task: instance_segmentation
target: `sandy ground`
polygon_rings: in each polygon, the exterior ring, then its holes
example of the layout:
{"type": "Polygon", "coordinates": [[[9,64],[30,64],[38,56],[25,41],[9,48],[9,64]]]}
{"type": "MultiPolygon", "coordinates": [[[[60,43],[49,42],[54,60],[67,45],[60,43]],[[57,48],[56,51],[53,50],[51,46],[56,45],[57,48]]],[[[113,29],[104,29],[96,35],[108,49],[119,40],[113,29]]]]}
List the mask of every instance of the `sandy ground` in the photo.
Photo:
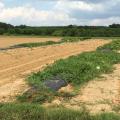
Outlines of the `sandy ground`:
{"type": "Polygon", "coordinates": [[[25,43],[38,42],[52,41],[58,41],[62,38],[53,37],[49,38],[44,38],[40,37],[42,38],[36,37],[16,37],[12,36],[14,37],[10,36],[12,37],[6,37],[8,36],[4,37],[0,36],[0,48],[4,48],[18,44],[25,43]]]}
{"type": "Polygon", "coordinates": [[[84,105],[90,112],[94,113],[105,112],[109,112],[113,111],[113,109],[114,105],[119,104],[120,100],[119,95],[119,91],[120,87],[119,89],[120,79],[120,64],[118,64],[114,66],[116,68],[113,73],[109,74],[103,75],[103,78],[98,78],[94,80],[87,83],[88,84],[84,86],[80,91],[79,95],[72,99],[71,99],[70,103],[71,103],[73,108],[75,107],[76,109],[76,105],[78,110],[78,108],[82,105],[84,105]],[[80,106],[78,106],[77,105],[77,104],[80,105],[80,106]]]}
{"type": "MultiPolygon", "coordinates": [[[[120,104],[120,64],[115,64],[117,65],[114,65],[115,70],[111,73],[109,74],[105,74],[100,77],[102,78],[97,78],[93,80],[88,82],[89,83],[84,84],[84,86],[79,90],[78,95],[69,100],[65,101],[65,100],[61,98],[56,98],[58,99],[53,100],[51,104],[46,103],[44,106],[48,106],[61,105],[67,108],[73,109],[75,110],[79,110],[84,108],[88,110],[90,113],[94,114],[104,112],[117,112],[115,111],[114,110],[115,106],[119,106],[120,104]]],[[[68,86],[64,87],[59,90],[59,92],[69,92],[73,91],[73,86],[72,88],[69,84],[68,86]]]]}
{"type": "Polygon", "coordinates": [[[21,48],[5,51],[1,51],[0,54],[0,102],[7,102],[14,101],[15,96],[25,91],[28,87],[25,81],[26,76],[32,72],[40,70],[48,64],[52,63],[56,60],[60,59],[61,58],[65,58],[69,56],[77,54],[83,52],[87,51],[91,51],[95,50],[98,46],[102,46],[102,45],[107,43],[111,41],[99,40],[87,40],[89,41],[84,41],[76,43],[67,43],[59,45],[50,46],[44,47],[40,47],[31,49],[25,48],[21,48]]]}

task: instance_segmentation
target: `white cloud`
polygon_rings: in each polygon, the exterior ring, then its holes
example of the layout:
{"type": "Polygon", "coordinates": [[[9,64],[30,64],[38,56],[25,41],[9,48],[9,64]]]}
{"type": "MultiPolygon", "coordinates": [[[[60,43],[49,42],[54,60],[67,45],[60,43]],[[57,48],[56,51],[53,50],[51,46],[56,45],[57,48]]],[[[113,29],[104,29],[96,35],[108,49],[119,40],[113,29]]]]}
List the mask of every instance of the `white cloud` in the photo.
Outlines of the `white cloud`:
{"type": "Polygon", "coordinates": [[[111,17],[107,18],[101,19],[95,19],[93,20],[88,24],[93,25],[109,25],[115,23],[120,23],[120,17],[111,17]]]}
{"type": "Polygon", "coordinates": [[[4,5],[1,1],[0,3],[0,8],[1,10],[4,6],[4,5]]]}
{"type": "MultiPolygon", "coordinates": [[[[19,6],[9,7],[4,4],[3,0],[0,3],[0,21],[5,22],[11,23],[16,25],[20,24],[35,25],[66,25],[70,24],[89,25],[87,24],[94,25],[106,25],[114,23],[112,22],[116,22],[120,23],[120,14],[118,11],[120,10],[119,7],[120,0],[103,0],[105,1],[101,0],[103,2],[94,2],[99,0],[58,0],[59,1],[55,2],[55,5],[50,7],[52,9],[45,9],[47,10],[41,9],[41,10],[36,8],[36,6],[31,5],[27,3],[23,5],[19,6]],[[97,18],[98,16],[99,18],[99,19],[97,18]],[[110,16],[115,16],[113,17],[110,16]]],[[[49,1],[50,0],[46,1],[49,2],[49,1]]]]}
{"type": "Polygon", "coordinates": [[[23,24],[33,25],[31,24],[38,25],[64,25],[70,23],[72,23],[76,21],[76,19],[72,18],[70,18],[70,17],[67,13],[58,11],[56,10],[51,10],[47,11],[43,10],[38,10],[31,6],[24,6],[9,8],[5,8],[3,4],[1,3],[2,8],[0,10],[0,21],[3,21],[8,22],[16,19],[24,22],[23,24]]]}
{"type": "Polygon", "coordinates": [[[60,0],[61,1],[58,1],[55,7],[56,8],[60,9],[61,10],[72,10],[70,9],[74,10],[78,10],[91,11],[103,11],[104,9],[103,5],[99,3],[100,4],[88,3],[84,1],[67,1],[69,0],[64,1],[60,0]]]}

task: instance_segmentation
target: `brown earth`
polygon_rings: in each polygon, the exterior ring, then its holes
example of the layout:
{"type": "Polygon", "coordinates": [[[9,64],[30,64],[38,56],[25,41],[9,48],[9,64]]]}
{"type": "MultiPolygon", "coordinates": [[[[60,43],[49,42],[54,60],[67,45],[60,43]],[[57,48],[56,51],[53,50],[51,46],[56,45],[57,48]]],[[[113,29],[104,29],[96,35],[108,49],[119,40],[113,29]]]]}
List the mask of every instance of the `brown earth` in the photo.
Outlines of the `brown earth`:
{"type": "Polygon", "coordinates": [[[18,44],[25,43],[38,42],[52,41],[56,41],[56,42],[60,40],[62,38],[56,37],[45,38],[39,37],[33,37],[35,38],[31,37],[18,37],[12,36],[14,37],[10,36],[12,37],[5,36],[7,37],[3,36],[5,37],[0,36],[0,48],[4,48],[18,44]]]}
{"type": "Polygon", "coordinates": [[[119,89],[120,89],[119,85],[120,81],[120,64],[117,64],[113,67],[115,67],[115,69],[113,73],[107,74],[102,76],[102,78],[97,78],[94,80],[89,82],[85,85],[83,87],[80,91],[78,95],[72,99],[71,99],[69,104],[66,104],[66,107],[70,107],[80,109],[81,105],[84,105],[91,113],[108,112],[114,112],[113,109],[113,107],[120,103],[120,97],[119,99],[120,94],[118,93],[120,93],[119,89]]]}
{"type": "Polygon", "coordinates": [[[48,64],[52,63],[56,60],[60,59],[61,58],[65,58],[72,55],[78,54],[82,52],[95,50],[98,46],[101,46],[111,41],[102,40],[98,39],[100,40],[93,40],[83,41],[75,43],[67,43],[59,45],[55,45],[51,46],[34,48],[32,49],[24,48],[20,48],[11,50],[3,51],[0,52],[0,102],[7,102],[14,101],[15,96],[22,93],[23,92],[27,89],[28,89],[28,86],[25,81],[26,76],[32,72],[34,72],[42,69],[48,64]]]}
{"type": "MultiPolygon", "coordinates": [[[[68,101],[69,100],[65,101],[65,100],[61,98],[56,98],[58,99],[53,100],[51,104],[46,103],[45,106],[57,106],[61,105],[67,108],[73,109],[77,110],[85,108],[93,114],[104,112],[120,112],[120,111],[116,111],[114,108],[119,106],[120,104],[120,64],[115,64],[117,65],[114,65],[115,70],[111,73],[109,74],[105,74],[100,77],[102,78],[97,78],[93,80],[88,82],[89,83],[84,84],[81,89],[80,88],[77,94],[79,94],[78,95],[72,98],[68,101]]],[[[70,92],[74,90],[69,84],[68,86],[64,87],[59,90],[61,92],[70,92]]]]}

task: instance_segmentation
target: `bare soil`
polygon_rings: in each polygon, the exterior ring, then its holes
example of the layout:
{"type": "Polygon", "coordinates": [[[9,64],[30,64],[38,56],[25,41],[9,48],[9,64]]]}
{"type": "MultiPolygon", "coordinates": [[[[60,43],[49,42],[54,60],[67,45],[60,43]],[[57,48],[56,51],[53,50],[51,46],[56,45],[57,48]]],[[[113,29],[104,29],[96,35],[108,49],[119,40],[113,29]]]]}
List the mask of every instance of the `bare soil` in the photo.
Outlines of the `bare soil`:
{"type": "MultiPolygon", "coordinates": [[[[39,47],[31,49],[27,48],[20,48],[11,50],[3,51],[0,52],[0,102],[10,102],[15,100],[15,96],[19,94],[22,94],[27,88],[28,90],[28,85],[26,84],[25,79],[26,78],[28,74],[38,71],[42,69],[48,64],[50,64],[57,60],[61,58],[65,58],[69,56],[78,54],[82,52],[89,51],[93,51],[99,46],[101,46],[111,41],[102,40],[98,39],[100,40],[91,40],[74,43],[68,43],[57,45],[43,47],[39,47]]],[[[22,37],[21,40],[23,39],[22,37]]],[[[8,45],[7,43],[6,46],[8,45]]]]}
{"type": "Polygon", "coordinates": [[[38,42],[54,41],[56,41],[56,42],[60,40],[62,38],[56,37],[47,38],[37,37],[14,37],[16,36],[11,37],[13,36],[9,37],[8,36],[4,37],[0,36],[0,48],[4,48],[12,46],[18,44],[25,43],[38,42]]]}
{"type": "MultiPolygon", "coordinates": [[[[83,107],[87,109],[90,113],[94,114],[102,112],[115,112],[113,108],[116,106],[118,106],[120,103],[120,64],[117,64],[113,67],[115,67],[115,69],[113,73],[102,75],[101,78],[97,78],[92,81],[91,81],[87,83],[80,89],[78,94],[77,96],[72,98],[71,100],[66,102],[67,101],[61,101],[58,99],[53,101],[53,105],[57,104],[62,105],[61,104],[66,107],[72,109],[79,110],[77,109],[82,109],[83,107]]],[[[68,91],[71,91],[71,89],[70,87],[68,91]]],[[[68,88],[67,86],[66,88],[68,88]]]]}

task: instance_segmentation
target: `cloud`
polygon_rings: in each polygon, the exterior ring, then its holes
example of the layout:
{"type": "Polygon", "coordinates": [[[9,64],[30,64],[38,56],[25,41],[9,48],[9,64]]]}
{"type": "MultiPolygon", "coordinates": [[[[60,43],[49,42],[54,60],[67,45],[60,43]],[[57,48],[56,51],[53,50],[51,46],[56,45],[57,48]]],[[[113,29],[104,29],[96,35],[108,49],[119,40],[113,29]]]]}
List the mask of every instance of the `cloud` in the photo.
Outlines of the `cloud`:
{"type": "Polygon", "coordinates": [[[67,14],[63,12],[56,11],[50,10],[49,11],[43,10],[38,10],[31,6],[24,6],[9,8],[5,8],[3,4],[1,3],[2,8],[0,12],[1,12],[0,16],[0,20],[2,21],[9,22],[13,22],[11,21],[15,22],[17,20],[22,21],[22,23],[30,25],[34,24],[35,25],[64,25],[68,23],[72,23],[76,21],[74,18],[69,18],[71,17],[67,14]]]}
{"type": "Polygon", "coordinates": [[[120,14],[120,10],[119,3],[120,5],[120,0],[74,0],[49,0],[43,1],[35,0],[38,2],[36,2],[32,0],[27,0],[24,2],[23,3],[24,0],[21,0],[20,5],[18,1],[16,0],[1,0],[0,5],[0,21],[5,22],[7,22],[16,25],[22,24],[33,25],[45,26],[46,25],[66,25],[70,24],[87,25],[106,25],[116,22],[120,23],[120,18],[119,20],[120,14]],[[11,8],[10,1],[13,3],[11,8]],[[51,2],[49,1],[52,1],[52,4],[47,4],[51,2]],[[40,7],[42,5],[45,7],[40,7]],[[44,8],[47,7],[47,9],[44,8]],[[37,3],[37,7],[36,5],[37,3]]]}
{"type": "Polygon", "coordinates": [[[120,17],[108,17],[110,18],[100,19],[95,19],[93,20],[88,24],[93,25],[106,25],[104,26],[109,25],[115,23],[120,23],[120,17]]]}
{"type": "Polygon", "coordinates": [[[0,3],[0,8],[1,10],[4,6],[4,5],[1,1],[0,3]]]}
{"type": "Polygon", "coordinates": [[[82,1],[76,1],[78,0],[72,1],[74,0],[68,1],[70,0],[65,1],[59,0],[61,1],[58,1],[55,7],[56,8],[58,8],[62,10],[76,10],[91,11],[97,11],[95,10],[100,11],[98,10],[102,11],[104,9],[102,5],[103,4],[86,3],[88,2],[82,1]]]}

